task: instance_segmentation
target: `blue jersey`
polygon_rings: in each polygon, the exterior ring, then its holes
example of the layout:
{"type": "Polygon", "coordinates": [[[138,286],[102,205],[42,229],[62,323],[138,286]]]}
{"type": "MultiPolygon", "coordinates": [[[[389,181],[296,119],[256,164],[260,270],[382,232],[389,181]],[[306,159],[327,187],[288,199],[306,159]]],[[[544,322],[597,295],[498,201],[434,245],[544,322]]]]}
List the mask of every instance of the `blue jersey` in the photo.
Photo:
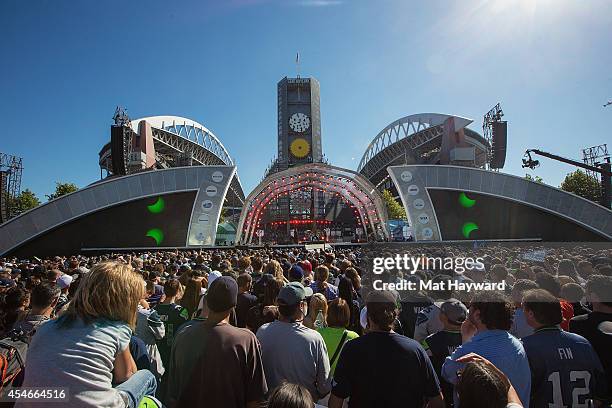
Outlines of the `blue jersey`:
{"type": "Polygon", "coordinates": [[[589,342],[584,338],[573,333],[566,332],[557,327],[548,327],[537,330],[533,334],[522,339],[525,350],[528,358],[532,376],[531,387],[531,407],[588,407],[586,400],[599,396],[605,396],[606,390],[606,381],[602,366],[598,357],[589,342]]]}

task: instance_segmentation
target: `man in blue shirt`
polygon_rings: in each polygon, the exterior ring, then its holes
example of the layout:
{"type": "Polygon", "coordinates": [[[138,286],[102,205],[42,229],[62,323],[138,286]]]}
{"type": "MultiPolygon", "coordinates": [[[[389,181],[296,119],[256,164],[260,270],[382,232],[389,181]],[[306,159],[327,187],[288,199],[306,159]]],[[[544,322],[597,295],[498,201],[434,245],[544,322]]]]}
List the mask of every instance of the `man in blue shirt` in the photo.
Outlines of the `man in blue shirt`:
{"type": "Polygon", "coordinates": [[[561,306],[557,298],[542,288],[525,292],[523,299],[523,309],[528,324],[535,329],[534,334],[523,338],[523,344],[528,357],[532,377],[531,400],[532,407],[563,406],[588,406],[587,399],[606,401],[606,380],[602,365],[592,346],[584,337],[561,330],[559,326],[562,320],[561,306]]]}
{"type": "MultiPolygon", "coordinates": [[[[531,381],[531,375],[529,365],[525,351],[520,341],[507,332],[511,328],[513,313],[513,305],[505,295],[499,292],[491,291],[486,291],[476,294],[470,306],[468,318],[461,327],[462,344],[451,356],[447,357],[442,367],[442,377],[451,383],[456,385],[458,380],[457,372],[463,369],[464,364],[456,361],[459,357],[472,353],[478,354],[490,361],[507,376],[520,398],[525,408],[529,408],[531,381]]],[[[455,405],[458,406],[458,400],[455,392],[455,405]]]]}

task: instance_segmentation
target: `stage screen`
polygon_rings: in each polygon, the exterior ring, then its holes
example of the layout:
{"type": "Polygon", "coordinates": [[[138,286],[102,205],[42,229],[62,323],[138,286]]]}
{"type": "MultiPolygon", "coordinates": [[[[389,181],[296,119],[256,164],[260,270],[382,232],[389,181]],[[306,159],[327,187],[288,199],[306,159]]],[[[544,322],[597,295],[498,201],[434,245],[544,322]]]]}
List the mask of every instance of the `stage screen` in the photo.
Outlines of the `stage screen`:
{"type": "Polygon", "coordinates": [[[95,248],[145,248],[168,247],[185,247],[188,228],[196,191],[159,195],[115,205],[67,223],[26,243],[10,253],[21,257],[72,254],[84,250],[95,248]]]}
{"type": "Polygon", "coordinates": [[[606,241],[603,237],[579,225],[559,216],[527,205],[488,195],[451,190],[428,189],[435,210],[443,240],[520,239],[540,239],[544,241],[606,241]]]}

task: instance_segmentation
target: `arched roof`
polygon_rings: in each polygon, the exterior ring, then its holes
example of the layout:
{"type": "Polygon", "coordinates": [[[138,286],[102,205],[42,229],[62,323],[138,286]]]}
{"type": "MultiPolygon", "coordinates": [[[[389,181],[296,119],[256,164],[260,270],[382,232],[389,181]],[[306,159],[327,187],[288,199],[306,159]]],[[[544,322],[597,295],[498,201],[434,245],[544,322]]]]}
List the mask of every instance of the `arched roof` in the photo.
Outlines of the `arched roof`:
{"type": "Polygon", "coordinates": [[[360,161],[357,171],[360,172],[371,159],[388,146],[401,140],[415,135],[424,130],[432,127],[441,125],[449,118],[454,117],[455,131],[464,128],[473,122],[473,120],[463,117],[453,115],[437,113],[419,113],[406,116],[391,123],[381,130],[368,146],[360,161]]]}
{"type": "Polygon", "coordinates": [[[139,122],[145,119],[152,127],[170,132],[196,143],[210,151],[216,155],[227,165],[235,165],[229,153],[220,140],[208,129],[203,125],[191,119],[178,116],[173,116],[164,115],[160,116],[153,116],[136,119],[131,121],[132,129],[137,130],[139,122]]]}

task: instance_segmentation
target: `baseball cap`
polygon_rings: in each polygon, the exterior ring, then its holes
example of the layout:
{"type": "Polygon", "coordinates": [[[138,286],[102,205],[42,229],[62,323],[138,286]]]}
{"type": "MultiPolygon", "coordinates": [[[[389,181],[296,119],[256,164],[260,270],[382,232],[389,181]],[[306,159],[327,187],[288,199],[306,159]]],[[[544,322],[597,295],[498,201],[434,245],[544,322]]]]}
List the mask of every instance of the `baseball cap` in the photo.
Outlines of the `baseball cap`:
{"type": "Polygon", "coordinates": [[[366,304],[373,303],[388,303],[397,304],[397,298],[394,292],[385,290],[373,290],[369,292],[366,298],[366,304]]]}
{"type": "Polygon", "coordinates": [[[307,260],[302,260],[304,261],[299,262],[299,264],[304,271],[310,273],[312,272],[312,266],[311,262],[307,260]]]}
{"type": "Polygon", "coordinates": [[[278,300],[282,301],[285,305],[290,306],[294,305],[302,301],[306,298],[312,296],[313,292],[310,287],[304,287],[301,283],[297,282],[291,282],[280,289],[278,296],[278,300]]]}
{"type": "Polygon", "coordinates": [[[456,299],[452,298],[446,301],[442,302],[436,302],[435,305],[439,307],[441,311],[445,314],[450,322],[456,324],[462,324],[466,320],[468,311],[467,307],[460,301],[456,299]]]}
{"type": "Polygon", "coordinates": [[[209,274],[208,279],[208,287],[210,288],[213,282],[218,278],[222,276],[222,274],[218,271],[213,271],[209,274]]]}
{"type": "Polygon", "coordinates": [[[367,306],[366,306],[364,307],[363,307],[360,313],[360,324],[363,329],[366,329],[368,321],[367,320],[367,306]]]}
{"type": "Polygon", "coordinates": [[[292,266],[288,273],[289,280],[294,281],[301,281],[304,277],[304,271],[298,264],[292,266]]]}
{"type": "Polygon", "coordinates": [[[65,289],[69,287],[73,280],[72,276],[65,274],[63,275],[62,275],[57,279],[56,283],[60,288],[61,289],[65,289]]]}
{"type": "Polygon", "coordinates": [[[211,285],[210,285],[206,295],[206,301],[209,309],[215,312],[223,312],[237,305],[238,286],[236,282],[233,278],[226,276],[222,276],[215,279],[211,285]]]}

